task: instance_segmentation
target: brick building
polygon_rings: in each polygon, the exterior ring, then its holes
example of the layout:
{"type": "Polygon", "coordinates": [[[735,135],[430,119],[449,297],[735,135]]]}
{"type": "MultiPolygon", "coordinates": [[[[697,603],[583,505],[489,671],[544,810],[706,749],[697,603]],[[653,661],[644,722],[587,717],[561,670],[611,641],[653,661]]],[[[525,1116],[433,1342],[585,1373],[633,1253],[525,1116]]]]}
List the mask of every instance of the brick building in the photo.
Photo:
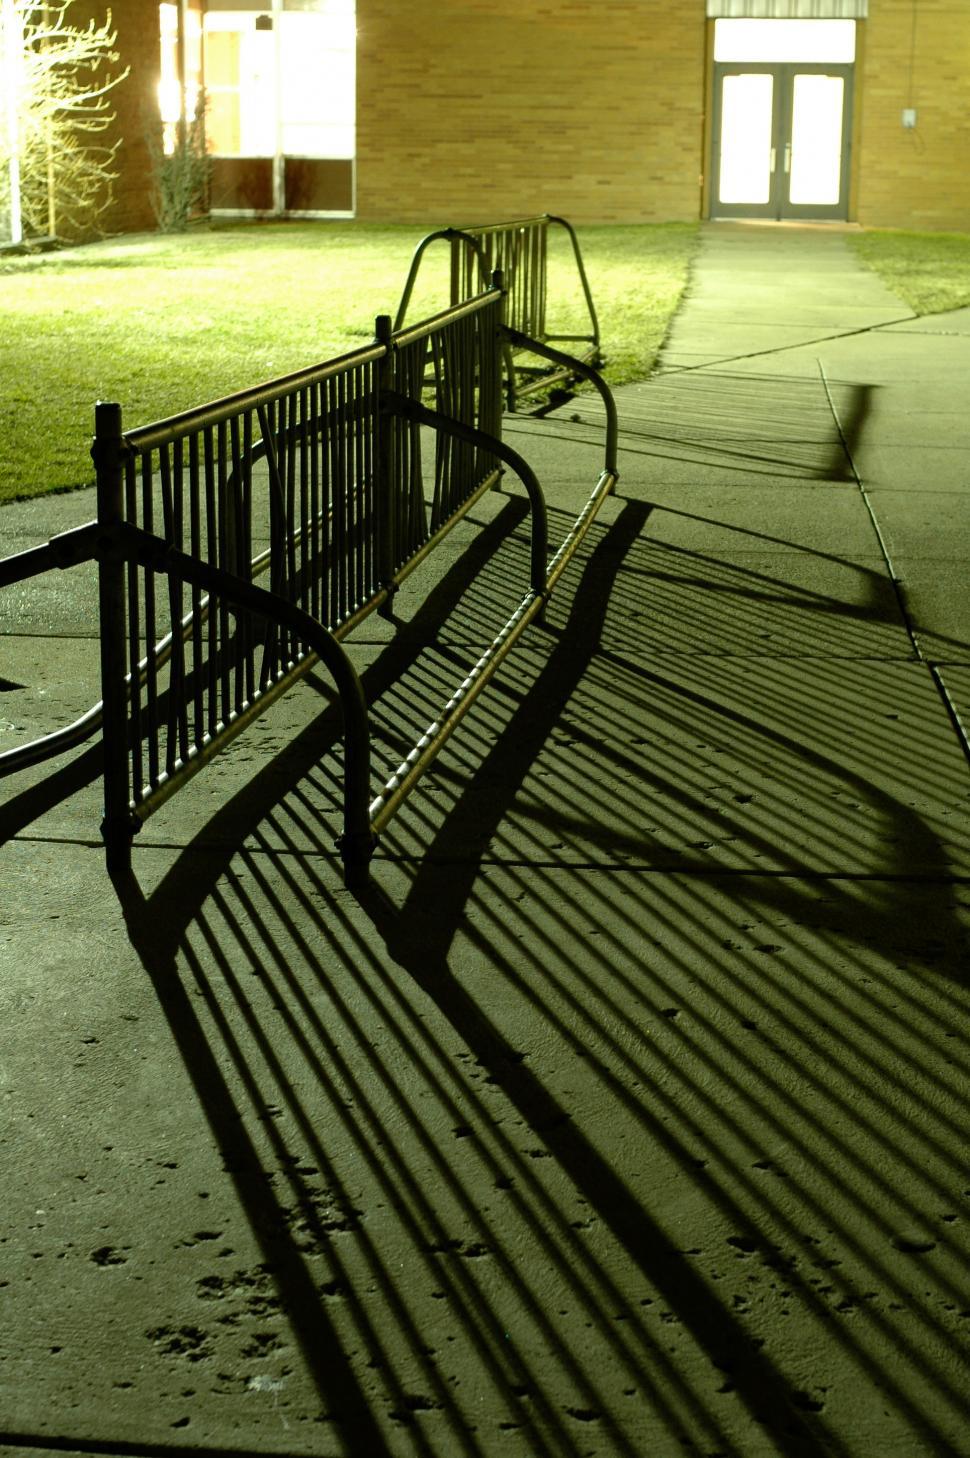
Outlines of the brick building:
{"type": "Polygon", "coordinates": [[[122,144],[113,229],[153,226],[147,187],[146,118],[159,118],[159,95],[169,127],[199,85],[205,87],[209,148],[215,163],[211,206],[220,213],[334,216],[434,224],[555,211],[580,222],[664,221],[716,216],[849,218],[867,226],[970,230],[970,0],[406,0],[188,0],[111,0],[119,47],[131,73],[115,94],[122,144]]]}

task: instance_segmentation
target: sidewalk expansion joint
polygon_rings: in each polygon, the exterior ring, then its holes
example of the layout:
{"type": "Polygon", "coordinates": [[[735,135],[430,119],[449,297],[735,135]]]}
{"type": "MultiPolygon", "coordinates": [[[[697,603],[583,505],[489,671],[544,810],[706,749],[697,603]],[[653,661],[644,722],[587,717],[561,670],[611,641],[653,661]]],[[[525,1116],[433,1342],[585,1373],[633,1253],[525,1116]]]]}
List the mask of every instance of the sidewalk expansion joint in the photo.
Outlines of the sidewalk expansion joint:
{"type": "Polygon", "coordinates": [[[714,360],[706,360],[700,364],[664,366],[661,359],[659,366],[654,372],[654,377],[667,376],[696,372],[750,359],[772,355],[778,355],[796,350],[808,348],[818,344],[878,332],[899,324],[908,323],[918,316],[909,314],[900,318],[856,329],[839,331],[789,344],[727,356],[714,360]]]}
{"type": "Polygon", "coordinates": [[[920,645],[917,627],[909,610],[905,586],[896,570],[873,505],[862,478],[858,471],[842,426],[837,407],[833,399],[822,359],[817,356],[817,362],[826,397],[848,461],[880,547],[896,600],[899,612],[917,659],[927,667],[966,761],[970,768],[970,734],[939,671],[925,656],[920,645]]]}

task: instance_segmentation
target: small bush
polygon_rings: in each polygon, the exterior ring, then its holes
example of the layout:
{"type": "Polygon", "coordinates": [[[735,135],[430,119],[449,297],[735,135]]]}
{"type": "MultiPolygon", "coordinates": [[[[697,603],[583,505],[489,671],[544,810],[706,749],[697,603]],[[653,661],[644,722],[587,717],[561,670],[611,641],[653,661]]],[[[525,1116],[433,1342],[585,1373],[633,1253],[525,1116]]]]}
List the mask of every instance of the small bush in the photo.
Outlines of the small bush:
{"type": "Polygon", "coordinates": [[[205,105],[204,96],[200,94],[195,114],[190,121],[177,124],[172,150],[166,152],[157,131],[149,134],[149,149],[152,166],[152,204],[159,230],[164,233],[184,232],[194,214],[205,210],[210,174],[210,161],[206,148],[204,120],[205,105]]]}

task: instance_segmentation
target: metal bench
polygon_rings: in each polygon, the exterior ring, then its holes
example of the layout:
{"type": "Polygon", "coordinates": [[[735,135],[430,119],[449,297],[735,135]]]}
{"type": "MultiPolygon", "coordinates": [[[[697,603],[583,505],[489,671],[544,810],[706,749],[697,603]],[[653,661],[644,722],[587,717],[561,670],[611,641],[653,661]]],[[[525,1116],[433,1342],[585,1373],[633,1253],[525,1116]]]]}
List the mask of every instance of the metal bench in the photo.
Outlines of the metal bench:
{"type": "Polygon", "coordinates": [[[24,769],[101,732],[104,746],[104,840],[111,873],[129,869],[132,837],[146,819],[317,661],[331,674],[343,712],[345,751],[341,853],[348,885],[365,881],[376,840],[524,629],[537,615],[616,480],[616,413],[609,390],[589,365],[573,362],[603,395],[608,421],[604,465],[582,513],[550,559],[543,489],[526,460],[502,440],[502,353],[520,334],[504,324],[506,295],[498,274],[486,292],[409,328],[394,331],[384,316],[371,346],[155,424],[125,431],[119,404],[98,404],[93,452],[97,475],[97,519],[0,562],[0,588],[52,570],[94,560],[98,567],[102,701],[74,724],[0,755],[0,775],[24,769]],[[386,605],[403,580],[501,476],[507,466],[528,492],[531,515],[530,577],[501,630],[395,773],[372,798],[367,703],[342,640],[371,613],[386,605]],[[433,437],[433,461],[424,446],[433,437]]]}

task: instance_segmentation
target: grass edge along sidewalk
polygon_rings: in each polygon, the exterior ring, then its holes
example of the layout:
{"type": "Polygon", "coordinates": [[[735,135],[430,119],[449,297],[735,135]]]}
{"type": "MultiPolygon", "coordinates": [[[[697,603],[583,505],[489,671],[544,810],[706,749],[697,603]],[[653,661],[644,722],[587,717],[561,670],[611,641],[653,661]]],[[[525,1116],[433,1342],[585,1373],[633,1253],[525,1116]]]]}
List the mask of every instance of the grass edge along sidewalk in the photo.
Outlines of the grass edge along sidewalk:
{"type": "MultiPolygon", "coordinates": [[[[410,225],[246,223],[180,235],[131,235],[49,254],[0,258],[0,504],[91,484],[88,448],[96,398],[121,399],[127,425],[140,424],[366,343],[375,314],[394,311],[414,246],[429,229],[410,225]]],[[[697,224],[583,226],[578,229],[600,322],[610,384],[647,378],[686,286],[698,235],[697,224]]],[[[858,259],[919,315],[970,305],[970,235],[865,229],[845,234],[858,259]]],[[[551,319],[564,331],[586,325],[568,256],[553,247],[550,262],[551,319]]],[[[423,270],[411,317],[441,307],[446,301],[446,249],[423,270]]]]}
{"type": "MultiPolygon", "coordinates": [[[[415,244],[430,228],[319,222],[247,224],[175,235],[132,235],[48,254],[0,259],[0,503],[88,485],[94,479],[88,451],[96,399],[117,399],[123,404],[126,427],[137,426],[358,347],[372,338],[374,316],[395,311],[415,244]]],[[[610,383],[619,384],[648,376],[686,285],[699,230],[695,224],[582,226],[578,231],[599,320],[610,383]]],[[[586,331],[588,320],[565,236],[550,235],[549,323],[556,332],[586,331]]],[[[447,305],[448,250],[442,245],[438,259],[430,252],[408,314],[415,319],[447,305]]]]}
{"type": "Polygon", "coordinates": [[[901,299],[919,316],[940,313],[970,305],[970,234],[868,229],[847,234],[848,241],[862,264],[876,273],[884,284],[901,299]]]}

